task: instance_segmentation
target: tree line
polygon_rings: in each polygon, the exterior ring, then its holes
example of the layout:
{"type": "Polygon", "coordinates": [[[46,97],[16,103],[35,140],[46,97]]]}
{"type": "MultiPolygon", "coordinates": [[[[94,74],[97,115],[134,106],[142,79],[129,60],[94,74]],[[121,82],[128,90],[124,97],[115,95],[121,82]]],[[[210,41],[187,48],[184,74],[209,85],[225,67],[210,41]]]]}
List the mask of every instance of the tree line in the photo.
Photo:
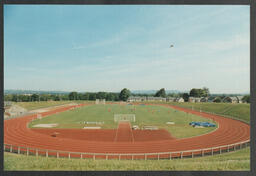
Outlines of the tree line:
{"type": "Polygon", "coordinates": [[[107,101],[118,101],[123,100],[121,101],[126,101],[131,94],[131,93],[128,89],[124,88],[120,93],[108,92],[93,92],[79,93],[74,91],[69,93],[70,94],[58,94],[60,95],[52,94],[36,94],[28,95],[20,94],[22,95],[16,94],[10,94],[4,95],[4,101],[24,102],[43,101],[52,101],[71,100],[89,100],[94,101],[97,99],[104,99],[107,101]]]}

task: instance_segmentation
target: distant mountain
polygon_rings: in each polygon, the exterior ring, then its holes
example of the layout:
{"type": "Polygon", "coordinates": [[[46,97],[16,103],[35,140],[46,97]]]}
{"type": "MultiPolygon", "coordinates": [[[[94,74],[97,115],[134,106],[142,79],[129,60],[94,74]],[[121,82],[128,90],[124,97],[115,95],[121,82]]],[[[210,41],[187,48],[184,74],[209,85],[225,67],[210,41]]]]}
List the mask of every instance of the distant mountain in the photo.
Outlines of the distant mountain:
{"type": "Polygon", "coordinates": [[[4,94],[67,94],[71,92],[63,91],[45,91],[29,90],[20,90],[6,89],[8,90],[4,90],[4,94]]]}

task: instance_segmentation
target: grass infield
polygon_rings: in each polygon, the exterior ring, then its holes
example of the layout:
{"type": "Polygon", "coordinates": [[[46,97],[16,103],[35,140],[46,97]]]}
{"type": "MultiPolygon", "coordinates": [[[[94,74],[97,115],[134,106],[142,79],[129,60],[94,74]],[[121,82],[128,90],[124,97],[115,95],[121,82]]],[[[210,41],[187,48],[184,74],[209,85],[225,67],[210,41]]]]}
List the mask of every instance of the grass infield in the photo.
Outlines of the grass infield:
{"type": "Polygon", "coordinates": [[[64,112],[56,114],[40,119],[34,121],[29,124],[30,129],[35,125],[40,124],[48,124],[55,123],[60,124],[56,128],[82,128],[86,126],[100,126],[104,129],[117,128],[117,123],[114,122],[114,114],[136,114],[136,121],[131,123],[133,125],[137,125],[141,128],[144,126],[155,126],[166,129],[170,132],[173,137],[180,138],[191,137],[207,133],[216,129],[218,127],[197,128],[191,127],[188,122],[197,121],[216,123],[211,120],[194,115],[172,109],[173,108],[162,107],[164,106],[138,105],[135,106],[131,105],[108,104],[106,105],[94,105],[86,106],[69,111],[64,112]],[[88,125],[83,123],[85,122],[105,122],[101,125],[88,125]],[[165,122],[174,122],[174,125],[169,125],[165,122]]]}

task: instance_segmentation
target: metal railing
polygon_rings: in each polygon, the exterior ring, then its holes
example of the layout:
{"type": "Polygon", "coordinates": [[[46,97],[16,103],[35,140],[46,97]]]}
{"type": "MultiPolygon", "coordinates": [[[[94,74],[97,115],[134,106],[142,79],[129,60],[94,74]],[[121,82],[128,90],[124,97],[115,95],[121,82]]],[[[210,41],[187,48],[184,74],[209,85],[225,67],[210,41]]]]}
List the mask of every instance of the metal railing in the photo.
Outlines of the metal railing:
{"type": "Polygon", "coordinates": [[[112,159],[116,159],[120,160],[123,159],[134,160],[138,159],[142,160],[157,159],[157,160],[162,159],[175,159],[190,158],[206,156],[220,154],[228,152],[235,151],[240,149],[245,148],[250,145],[250,140],[248,140],[241,142],[232,144],[213,147],[209,148],[205,148],[192,150],[179,151],[169,152],[145,153],[96,153],[78,152],[74,152],[55,150],[51,150],[35,148],[20,146],[18,146],[10,144],[4,144],[4,151],[13,153],[29,155],[38,156],[52,157],[61,158],[67,158],[94,159],[92,160],[99,159],[103,159],[107,160],[112,159]]]}

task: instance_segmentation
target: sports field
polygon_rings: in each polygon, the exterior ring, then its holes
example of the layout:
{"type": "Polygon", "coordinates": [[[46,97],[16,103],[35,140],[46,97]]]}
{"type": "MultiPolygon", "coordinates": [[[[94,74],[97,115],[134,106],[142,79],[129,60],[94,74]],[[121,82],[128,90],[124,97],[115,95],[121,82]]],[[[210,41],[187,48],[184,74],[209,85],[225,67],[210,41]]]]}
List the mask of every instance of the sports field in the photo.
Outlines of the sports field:
{"type": "MultiPolygon", "coordinates": [[[[66,159],[61,159],[30,156],[18,155],[5,152],[4,163],[4,169],[7,170],[76,170],[250,170],[250,152],[249,148],[238,150],[238,151],[220,155],[199,158],[175,160],[162,160],[158,161],[154,160],[150,160],[146,161],[142,160],[133,161],[122,160],[124,161],[112,160],[107,161],[101,160],[92,161],[94,160],[66,159]]],[[[116,128],[117,124],[113,123],[113,112],[120,113],[121,110],[126,113],[130,113],[134,110],[132,106],[128,105],[124,107],[120,107],[120,105],[94,105],[92,106],[86,106],[69,111],[67,111],[49,116],[52,119],[62,116],[59,122],[62,122],[63,114],[76,113],[83,110],[85,111],[83,115],[87,117],[91,116],[90,114],[95,114],[95,110],[103,110],[104,117],[101,118],[107,117],[111,119],[111,123],[105,122],[103,128],[116,128]],[[92,108],[93,113],[89,113],[89,116],[86,108],[92,108]],[[110,112],[108,108],[112,108],[110,112]]],[[[155,115],[158,113],[163,115],[166,120],[175,122],[175,124],[179,124],[180,118],[174,119],[173,114],[177,117],[184,117],[186,120],[186,113],[182,115],[182,111],[176,111],[162,106],[160,107],[156,105],[152,106],[147,106],[153,109],[160,109],[160,111],[153,113],[145,110],[146,106],[138,105],[133,113],[136,114],[136,122],[139,122],[140,118],[140,114],[147,114],[151,119],[155,119],[155,115]]],[[[249,116],[249,106],[238,104],[237,106],[245,110],[240,113],[242,118],[245,116],[249,116]]],[[[216,105],[220,106],[214,103],[210,103],[205,106],[216,111],[220,114],[216,105]]],[[[156,119],[156,124],[160,124],[166,122],[165,120],[156,119]]],[[[176,105],[184,107],[185,102],[176,105]]],[[[47,116],[40,121],[47,120],[47,116]]],[[[235,113],[233,108],[230,113],[235,113]]],[[[145,121],[141,120],[144,126],[145,121]]],[[[71,121],[69,124],[76,124],[71,121]]],[[[76,129],[81,127],[72,127],[76,129]]],[[[65,117],[70,120],[69,116],[65,117]]],[[[189,114],[192,118],[193,114],[189,114]]],[[[95,121],[94,118],[89,119],[95,121]]],[[[181,126],[184,122],[180,122],[181,126]]],[[[76,121],[78,122],[84,118],[76,121]]],[[[54,123],[50,121],[47,123],[54,123]]],[[[46,103],[45,106],[49,106],[46,103]]],[[[198,116],[194,117],[198,119],[198,116]]],[[[197,130],[203,130],[202,128],[197,130]]]]}
{"type": "Polygon", "coordinates": [[[53,128],[82,128],[88,126],[99,126],[103,129],[112,129],[117,128],[118,124],[114,122],[114,114],[135,114],[136,118],[136,122],[132,122],[132,125],[138,125],[141,129],[144,126],[155,126],[159,128],[167,129],[173,137],[178,138],[182,138],[195,136],[207,133],[216,129],[218,127],[196,128],[192,127],[188,124],[193,121],[198,121],[216,123],[211,120],[191,114],[180,111],[175,110],[169,107],[168,108],[163,106],[151,105],[139,104],[141,105],[131,105],[108,104],[104,105],[93,105],[80,107],[73,110],[67,111],[49,116],[42,119],[35,120],[28,125],[31,129],[34,125],[43,124],[58,124],[58,126],[53,128]],[[104,122],[104,124],[97,125],[85,124],[87,122],[104,122]],[[171,125],[166,124],[168,122],[175,122],[171,125]]]}

